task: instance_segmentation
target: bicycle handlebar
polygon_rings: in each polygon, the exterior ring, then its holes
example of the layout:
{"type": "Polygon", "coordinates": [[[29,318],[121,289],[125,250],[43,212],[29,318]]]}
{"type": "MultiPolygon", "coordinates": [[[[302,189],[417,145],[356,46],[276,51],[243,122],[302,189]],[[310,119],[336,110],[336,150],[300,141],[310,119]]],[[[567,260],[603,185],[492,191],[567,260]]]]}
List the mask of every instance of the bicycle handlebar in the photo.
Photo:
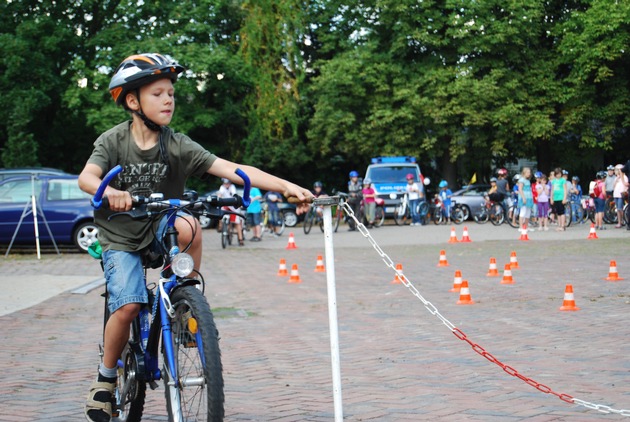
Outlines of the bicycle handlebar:
{"type": "MultiPolygon", "coordinates": [[[[250,195],[251,185],[250,179],[245,172],[238,168],[234,171],[244,181],[244,188],[243,197],[236,195],[230,198],[219,198],[215,196],[210,196],[196,200],[165,199],[158,197],[150,197],[132,196],[132,203],[134,207],[141,206],[147,210],[162,210],[175,207],[185,207],[193,209],[197,209],[209,207],[242,207],[246,208],[250,205],[251,201],[250,195]]],[[[107,197],[103,196],[105,190],[111,181],[123,170],[122,166],[118,165],[108,172],[102,180],[94,196],[90,201],[94,209],[98,209],[102,207],[109,208],[107,197]]],[[[139,210],[135,213],[131,212],[117,214],[127,214],[134,218],[141,218],[146,217],[146,211],[139,210]]]]}
{"type": "Polygon", "coordinates": [[[99,209],[102,205],[102,201],[104,192],[107,187],[113,178],[119,174],[123,169],[121,165],[117,165],[108,172],[103,179],[93,198],[91,200],[91,204],[94,209],[99,209]]]}

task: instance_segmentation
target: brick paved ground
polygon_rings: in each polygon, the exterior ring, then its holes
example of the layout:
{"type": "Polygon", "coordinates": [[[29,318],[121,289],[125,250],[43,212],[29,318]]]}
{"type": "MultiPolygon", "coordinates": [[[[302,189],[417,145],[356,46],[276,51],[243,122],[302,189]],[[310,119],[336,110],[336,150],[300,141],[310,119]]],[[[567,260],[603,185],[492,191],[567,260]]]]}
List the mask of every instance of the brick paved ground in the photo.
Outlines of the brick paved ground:
{"type": "MultiPolygon", "coordinates": [[[[447,244],[450,227],[384,227],[371,232],[425,298],[476,343],[519,372],[561,393],[620,409],[630,409],[628,323],[630,269],[628,233],[613,229],[599,234],[600,240],[587,242],[588,226],[573,228],[564,233],[530,233],[531,242],[520,242],[514,228],[468,225],[473,244],[447,244]],[[512,271],[515,285],[500,285],[500,278],[486,277],[490,257],[496,257],[500,271],[514,249],[522,269],[512,271]],[[469,282],[474,306],[455,305],[459,294],[449,292],[457,268],[469,282]],[[567,282],[573,286],[579,312],[559,312],[567,282]],[[626,280],[614,283],[605,281],[610,260],[616,258],[620,274],[626,280]],[[446,250],[449,267],[437,268],[440,248],[446,250]]],[[[340,229],[334,240],[340,339],[343,403],[346,421],[581,421],[621,419],[570,404],[535,389],[486,360],[457,338],[402,285],[391,284],[393,274],[361,235],[340,229]]],[[[313,272],[317,255],[324,252],[323,234],[315,230],[307,236],[295,228],[296,250],[286,250],[287,237],[221,250],[216,232],[205,231],[204,273],[209,283],[207,296],[216,314],[223,356],[226,398],[226,421],[329,421],[334,419],[325,274],[313,272]],[[302,284],[291,284],[276,275],[280,258],[299,265],[302,284]]],[[[62,293],[37,305],[0,317],[1,421],[80,421],[85,392],[96,371],[102,311],[101,288],[84,295],[62,293]]],[[[28,280],[43,274],[85,276],[86,283],[100,276],[98,265],[89,256],[75,254],[45,255],[39,262],[30,255],[12,255],[1,260],[1,283],[22,283],[29,290],[28,280]]],[[[162,387],[150,392],[145,421],[166,421],[162,387]]]]}

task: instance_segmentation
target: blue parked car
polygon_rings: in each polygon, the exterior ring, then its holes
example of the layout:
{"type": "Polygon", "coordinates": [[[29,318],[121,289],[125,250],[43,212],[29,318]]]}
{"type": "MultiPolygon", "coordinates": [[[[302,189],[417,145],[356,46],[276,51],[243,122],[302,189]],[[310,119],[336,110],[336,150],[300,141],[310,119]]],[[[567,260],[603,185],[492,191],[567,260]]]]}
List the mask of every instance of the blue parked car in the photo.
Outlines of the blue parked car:
{"type": "Polygon", "coordinates": [[[8,245],[13,237],[19,224],[19,229],[13,244],[24,244],[35,245],[34,219],[32,213],[25,216],[20,224],[20,220],[24,213],[31,210],[31,199],[33,188],[39,213],[37,217],[40,242],[44,244],[52,244],[51,238],[41,213],[42,211],[55,242],[59,244],[74,244],[84,252],[97,239],[98,229],[93,220],[93,210],[89,202],[90,196],[79,189],[76,175],[61,176],[43,175],[37,175],[32,183],[31,177],[13,177],[0,182],[0,244],[8,245]]]}

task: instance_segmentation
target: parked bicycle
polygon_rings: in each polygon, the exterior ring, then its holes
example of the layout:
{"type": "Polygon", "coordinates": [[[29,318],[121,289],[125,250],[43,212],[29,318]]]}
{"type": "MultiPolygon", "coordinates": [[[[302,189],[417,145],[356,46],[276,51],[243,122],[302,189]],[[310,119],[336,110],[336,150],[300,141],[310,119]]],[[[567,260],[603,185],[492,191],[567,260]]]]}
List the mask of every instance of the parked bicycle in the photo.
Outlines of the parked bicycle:
{"type": "MultiPolygon", "coordinates": [[[[178,233],[174,225],[179,213],[207,216],[214,219],[220,218],[227,212],[221,208],[227,206],[239,207],[248,205],[250,184],[248,177],[239,169],[236,173],[245,181],[244,197],[220,198],[214,196],[199,198],[191,194],[185,199],[164,199],[160,193],[147,197],[133,196],[133,207],[130,211],[115,213],[109,218],[125,216],[138,220],[156,221],[166,215],[168,223],[160,255],[144,264],[145,269],[162,267],[159,280],[148,285],[149,303],[143,306],[130,328],[130,338],[118,362],[118,379],[114,394],[113,413],[116,420],[129,422],[141,420],[145,402],[147,383],[153,389],[157,388],[156,381],[163,380],[169,420],[177,422],[192,421],[222,421],[224,416],[224,390],[218,334],[211,310],[203,294],[205,283],[202,275],[197,272],[198,279],[188,278],[194,267],[193,258],[178,247],[178,233]],[[159,354],[163,355],[160,369],[159,354]]],[[[123,168],[118,165],[105,176],[92,201],[94,207],[107,206],[102,194],[109,183],[123,168]]],[[[106,305],[104,323],[108,321],[110,314],[106,305]]],[[[104,295],[107,304],[107,289],[104,295]]],[[[104,352],[101,345],[101,359],[104,352]]]]}
{"type": "Polygon", "coordinates": [[[303,229],[305,234],[309,234],[313,226],[314,225],[318,225],[322,233],[324,232],[323,219],[322,215],[319,213],[323,211],[318,207],[310,204],[308,211],[305,216],[303,225],[303,229]]]}
{"type": "Polygon", "coordinates": [[[278,221],[274,222],[271,218],[267,203],[263,201],[261,214],[262,218],[262,230],[261,232],[262,236],[268,235],[269,236],[281,236],[285,229],[286,225],[282,213],[278,210],[278,221]]]}
{"type": "MultiPolygon", "coordinates": [[[[394,211],[394,220],[397,225],[406,225],[411,222],[411,211],[410,202],[408,198],[408,194],[405,193],[402,198],[400,203],[396,207],[394,211]]],[[[416,210],[418,214],[421,223],[425,221],[426,217],[429,212],[430,205],[422,198],[417,205],[416,210]]]]}

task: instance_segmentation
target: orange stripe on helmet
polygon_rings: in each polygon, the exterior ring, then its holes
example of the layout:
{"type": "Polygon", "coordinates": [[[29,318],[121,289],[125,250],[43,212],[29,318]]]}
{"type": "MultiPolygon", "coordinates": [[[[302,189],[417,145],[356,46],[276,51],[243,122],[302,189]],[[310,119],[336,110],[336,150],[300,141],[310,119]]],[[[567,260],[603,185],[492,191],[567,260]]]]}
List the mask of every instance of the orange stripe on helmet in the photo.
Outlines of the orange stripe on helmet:
{"type": "Polygon", "coordinates": [[[115,102],[117,102],[118,98],[124,89],[121,87],[115,87],[117,88],[113,88],[110,92],[115,102]]]}
{"type": "Polygon", "coordinates": [[[153,64],[157,64],[155,61],[145,56],[141,55],[133,55],[128,57],[123,61],[125,61],[138,60],[147,62],[148,63],[153,64]]]}

